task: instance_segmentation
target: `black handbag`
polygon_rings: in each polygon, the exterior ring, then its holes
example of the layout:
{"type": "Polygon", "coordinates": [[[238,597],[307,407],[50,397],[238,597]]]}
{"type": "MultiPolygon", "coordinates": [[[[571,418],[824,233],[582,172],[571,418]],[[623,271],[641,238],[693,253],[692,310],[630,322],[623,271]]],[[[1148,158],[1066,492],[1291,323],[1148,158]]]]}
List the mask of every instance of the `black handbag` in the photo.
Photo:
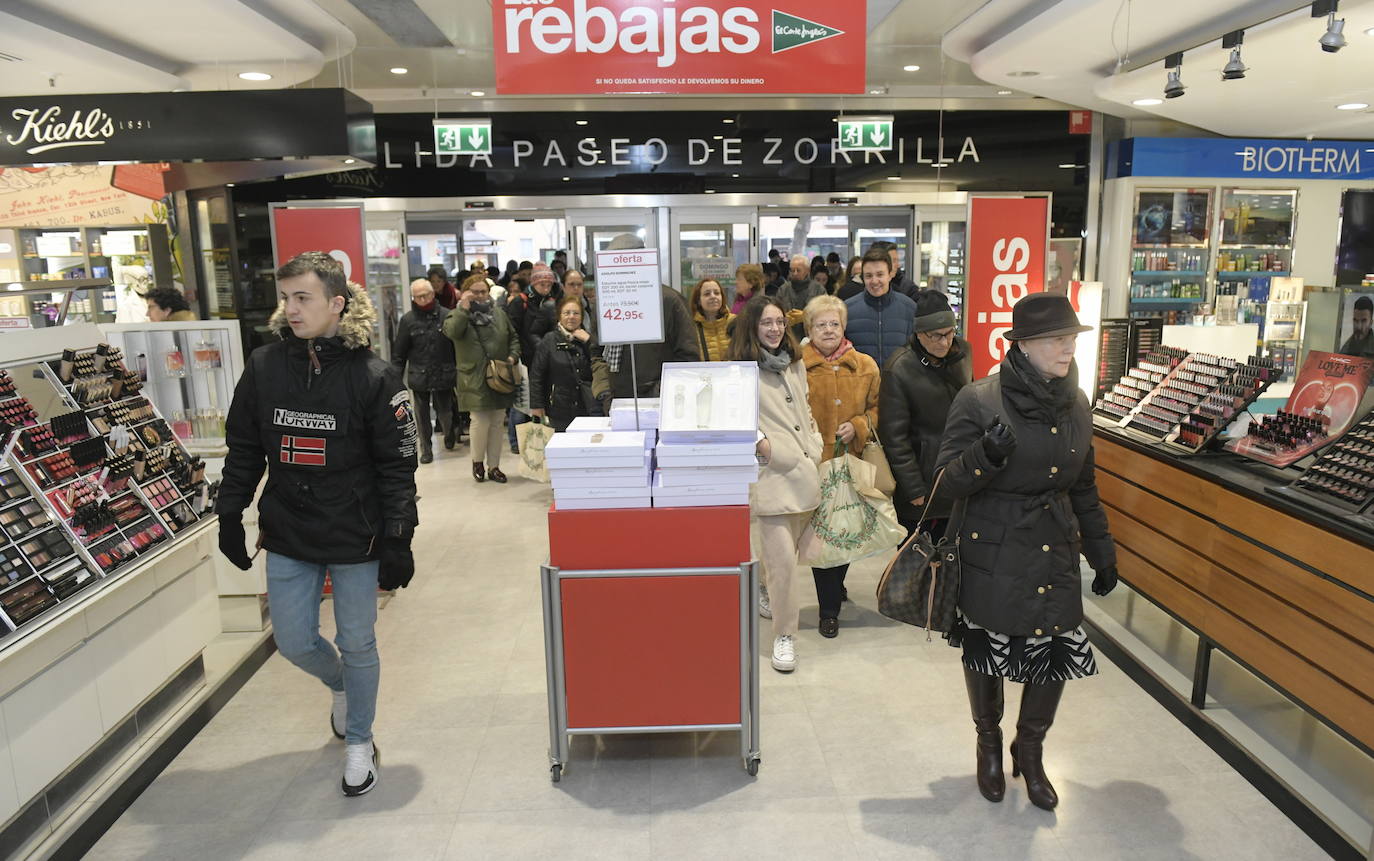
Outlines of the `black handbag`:
{"type": "Polygon", "coordinates": [[[937,477],[915,530],[886,567],[877,586],[878,611],[884,616],[903,623],[925,628],[929,642],[932,632],[948,633],[956,622],[961,574],[958,536],[966,503],[963,499],[957,504],[943,535],[937,543],[922,527],[939,487],[943,471],[937,477]]]}

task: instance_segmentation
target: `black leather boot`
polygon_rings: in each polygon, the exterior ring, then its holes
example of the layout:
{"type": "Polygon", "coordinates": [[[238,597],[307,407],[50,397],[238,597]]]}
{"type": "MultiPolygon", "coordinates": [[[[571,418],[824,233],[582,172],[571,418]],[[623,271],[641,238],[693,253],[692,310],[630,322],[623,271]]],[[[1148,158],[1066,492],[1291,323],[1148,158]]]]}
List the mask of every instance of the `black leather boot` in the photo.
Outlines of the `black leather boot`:
{"type": "Polygon", "coordinates": [[[999,676],[991,676],[965,667],[964,671],[970,704],[977,734],[976,761],[976,775],[979,791],[990,802],[1001,802],[1005,794],[1005,778],[1003,766],[1001,721],[1004,710],[1003,679],[999,676]]]}
{"type": "Polygon", "coordinates": [[[1034,805],[1046,810],[1054,810],[1060,800],[1043,769],[1043,746],[1045,738],[1054,721],[1065,683],[1058,681],[1044,684],[1028,684],[1024,686],[1017,728],[1017,734],[1011,745],[1014,778],[1024,773],[1028,797],[1034,805]]]}

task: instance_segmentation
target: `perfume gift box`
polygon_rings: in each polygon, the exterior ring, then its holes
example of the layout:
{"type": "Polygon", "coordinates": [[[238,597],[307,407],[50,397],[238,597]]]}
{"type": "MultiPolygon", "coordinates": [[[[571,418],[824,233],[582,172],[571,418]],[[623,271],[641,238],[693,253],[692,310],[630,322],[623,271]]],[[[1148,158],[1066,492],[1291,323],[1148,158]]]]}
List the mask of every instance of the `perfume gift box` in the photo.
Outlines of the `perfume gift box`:
{"type": "Polygon", "coordinates": [[[547,444],[544,451],[546,462],[550,469],[587,468],[640,468],[644,464],[646,452],[645,432],[623,431],[597,432],[568,432],[554,434],[547,444]]]}
{"type": "MultiPolygon", "coordinates": [[[[569,425],[568,432],[606,432],[619,429],[613,428],[612,419],[608,417],[600,417],[582,416],[574,419],[569,425]]],[[[653,428],[642,428],[645,438],[646,448],[651,449],[657,442],[657,431],[653,428]]],[[[633,421],[627,430],[633,430],[633,421]]]]}
{"type": "Polygon", "coordinates": [[[671,444],[728,443],[752,443],[757,439],[758,419],[758,366],[754,363],[736,362],[665,363],[662,371],[659,437],[662,442],[671,444]]]}
{"type": "Polygon", "coordinates": [[[647,430],[659,428],[661,419],[660,398],[619,398],[612,401],[610,412],[612,430],[647,430]],[[636,424],[636,405],[638,409],[638,424],[636,424]]]}

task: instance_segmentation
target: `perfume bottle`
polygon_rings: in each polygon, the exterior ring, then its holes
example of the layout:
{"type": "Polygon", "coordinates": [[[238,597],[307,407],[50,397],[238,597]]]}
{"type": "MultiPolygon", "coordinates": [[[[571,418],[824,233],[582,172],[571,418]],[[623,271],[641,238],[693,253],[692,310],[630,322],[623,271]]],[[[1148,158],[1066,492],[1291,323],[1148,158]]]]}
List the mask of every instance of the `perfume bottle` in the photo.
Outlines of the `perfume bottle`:
{"type": "Polygon", "coordinates": [[[711,374],[707,373],[701,375],[702,384],[697,393],[696,400],[696,427],[701,428],[706,428],[710,426],[713,396],[713,382],[711,374]]]}

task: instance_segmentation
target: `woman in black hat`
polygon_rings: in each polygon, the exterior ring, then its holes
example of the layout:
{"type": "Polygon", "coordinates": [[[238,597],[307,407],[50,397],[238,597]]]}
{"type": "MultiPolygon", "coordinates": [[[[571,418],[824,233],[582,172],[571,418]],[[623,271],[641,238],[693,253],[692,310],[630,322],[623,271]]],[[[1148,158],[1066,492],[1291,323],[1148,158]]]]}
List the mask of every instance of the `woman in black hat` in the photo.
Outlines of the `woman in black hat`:
{"type": "Polygon", "coordinates": [[[951,407],[938,460],[944,471],[938,493],[968,500],[959,532],[962,573],[958,622],[947,639],[962,648],[967,687],[977,733],[977,783],[989,801],[1001,801],[1005,792],[1002,757],[1003,678],[1024,684],[1016,735],[1010,745],[1014,776],[1023,772],[1030,802],[1050,811],[1059,799],[1042,766],[1043,742],[1054,719],[1065,681],[1097,673],[1093,652],[1082,630],[1080,552],[1097,574],[1091,588],[1098,595],[1108,594],[1117,582],[1115,550],[1095,483],[1091,420],[1086,396],[1080,392],[1074,356],[1076,336],[1092,328],[1080,324],[1067,297],[1035,292],[1013,307],[1013,327],[1004,337],[1011,343],[998,373],[963,388],[951,407]]]}

